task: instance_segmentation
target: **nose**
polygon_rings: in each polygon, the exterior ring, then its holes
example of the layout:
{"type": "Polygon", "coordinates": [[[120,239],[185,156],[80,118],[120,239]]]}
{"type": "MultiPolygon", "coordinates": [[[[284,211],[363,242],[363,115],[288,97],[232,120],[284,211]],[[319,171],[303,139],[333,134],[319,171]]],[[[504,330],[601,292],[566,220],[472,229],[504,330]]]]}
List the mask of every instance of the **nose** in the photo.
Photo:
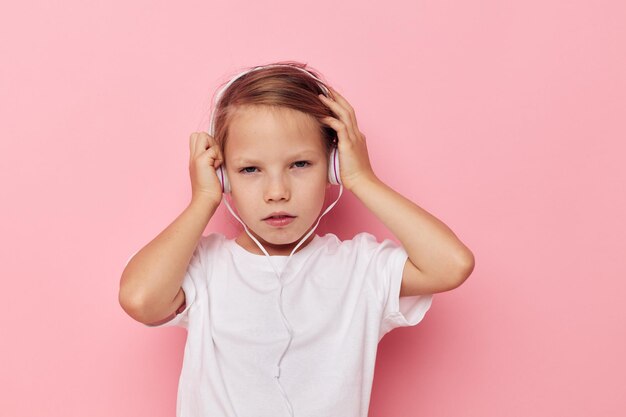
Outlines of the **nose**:
{"type": "Polygon", "coordinates": [[[265,201],[272,201],[289,200],[290,196],[290,191],[288,181],[283,175],[272,175],[274,176],[268,177],[264,192],[265,196],[265,201]]]}

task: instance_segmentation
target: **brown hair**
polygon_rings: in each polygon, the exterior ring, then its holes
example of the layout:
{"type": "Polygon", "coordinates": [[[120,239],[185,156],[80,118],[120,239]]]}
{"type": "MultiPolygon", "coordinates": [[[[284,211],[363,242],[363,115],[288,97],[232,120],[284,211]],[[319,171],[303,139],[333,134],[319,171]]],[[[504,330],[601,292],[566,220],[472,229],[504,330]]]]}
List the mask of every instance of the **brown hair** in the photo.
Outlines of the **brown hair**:
{"type": "MultiPolygon", "coordinates": [[[[285,107],[299,111],[309,115],[318,121],[321,136],[324,141],[327,159],[332,148],[337,142],[337,135],[335,130],[324,124],[318,119],[328,116],[339,118],[319,99],[318,95],[327,93],[317,84],[321,82],[327,88],[326,83],[316,71],[306,68],[307,64],[294,61],[281,61],[266,65],[277,65],[248,72],[233,82],[222,94],[214,112],[214,138],[224,152],[228,136],[228,130],[229,124],[238,106],[253,105],[260,105],[275,108],[285,107]],[[314,75],[319,81],[306,74],[303,69],[314,75]]],[[[333,99],[332,92],[327,91],[333,99]]]]}

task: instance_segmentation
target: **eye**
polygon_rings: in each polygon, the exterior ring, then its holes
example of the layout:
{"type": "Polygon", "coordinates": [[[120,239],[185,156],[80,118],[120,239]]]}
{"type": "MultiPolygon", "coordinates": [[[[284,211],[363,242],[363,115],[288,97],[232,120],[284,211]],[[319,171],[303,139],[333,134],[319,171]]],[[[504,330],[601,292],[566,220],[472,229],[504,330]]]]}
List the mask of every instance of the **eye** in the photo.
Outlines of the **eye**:
{"type": "Polygon", "coordinates": [[[245,171],[251,169],[256,169],[256,167],[246,167],[242,169],[238,172],[245,173],[253,173],[249,171],[245,171]]]}
{"type": "MultiPolygon", "coordinates": [[[[299,168],[304,168],[312,164],[308,161],[298,161],[293,164],[294,165],[295,165],[299,168]],[[303,165],[296,165],[298,164],[305,164],[303,165]]],[[[253,170],[258,168],[252,166],[250,167],[246,167],[241,169],[239,172],[245,174],[250,174],[254,173],[254,171],[250,171],[248,170],[253,170]]]]}

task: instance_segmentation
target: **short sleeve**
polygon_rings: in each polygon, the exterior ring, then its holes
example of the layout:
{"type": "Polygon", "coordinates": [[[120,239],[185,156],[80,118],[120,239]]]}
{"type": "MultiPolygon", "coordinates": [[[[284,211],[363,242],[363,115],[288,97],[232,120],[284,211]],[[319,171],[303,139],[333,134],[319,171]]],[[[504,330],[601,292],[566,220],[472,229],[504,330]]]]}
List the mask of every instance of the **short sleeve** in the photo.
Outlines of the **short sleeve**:
{"type": "Polygon", "coordinates": [[[207,270],[206,265],[206,241],[207,237],[202,236],[192,255],[186,271],[181,285],[185,295],[185,306],[183,310],[173,316],[167,321],[157,324],[143,324],[148,327],[171,327],[176,326],[188,329],[190,310],[193,310],[199,299],[199,294],[203,293],[203,289],[206,289],[207,270]]]}
{"type": "Polygon", "coordinates": [[[403,247],[388,239],[379,244],[374,236],[368,233],[362,233],[357,235],[360,242],[359,246],[365,253],[369,260],[368,272],[374,279],[374,290],[381,309],[381,318],[379,336],[379,340],[388,332],[398,327],[414,326],[422,320],[432,304],[433,294],[400,297],[400,291],[404,267],[409,256],[403,247]]]}

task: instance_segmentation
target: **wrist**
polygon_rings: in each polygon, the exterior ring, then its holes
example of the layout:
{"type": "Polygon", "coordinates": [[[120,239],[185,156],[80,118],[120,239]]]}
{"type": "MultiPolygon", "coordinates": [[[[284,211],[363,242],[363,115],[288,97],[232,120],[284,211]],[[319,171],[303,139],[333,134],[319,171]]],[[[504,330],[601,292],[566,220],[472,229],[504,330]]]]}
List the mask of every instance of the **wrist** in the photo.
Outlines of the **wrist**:
{"type": "Polygon", "coordinates": [[[375,184],[380,182],[373,172],[369,174],[361,176],[357,179],[353,181],[349,189],[350,191],[358,196],[359,193],[365,191],[375,184]]]}
{"type": "Polygon", "coordinates": [[[216,202],[215,197],[202,193],[197,193],[192,196],[189,206],[200,207],[205,210],[210,210],[215,211],[221,202],[221,198],[216,202]]]}

